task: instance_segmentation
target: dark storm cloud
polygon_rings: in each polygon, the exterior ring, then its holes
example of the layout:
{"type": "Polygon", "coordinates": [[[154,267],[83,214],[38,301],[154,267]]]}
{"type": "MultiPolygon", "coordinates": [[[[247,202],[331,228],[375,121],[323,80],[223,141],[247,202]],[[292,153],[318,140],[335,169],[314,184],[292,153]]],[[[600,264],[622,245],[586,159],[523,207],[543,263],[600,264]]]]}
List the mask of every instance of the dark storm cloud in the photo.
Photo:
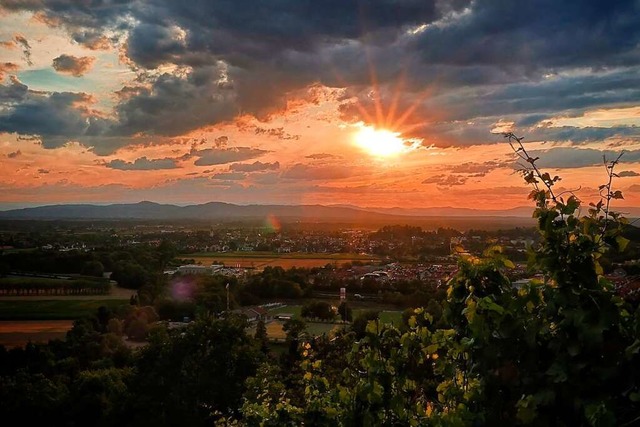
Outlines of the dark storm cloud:
{"type": "Polygon", "coordinates": [[[65,26],[73,40],[93,49],[104,48],[105,37],[103,32],[109,29],[128,29],[128,22],[125,18],[130,16],[134,6],[141,7],[141,2],[133,2],[129,0],[0,0],[0,8],[10,11],[16,11],[27,10],[36,13],[36,17],[45,23],[52,26],[65,26]]]}
{"type": "Polygon", "coordinates": [[[209,124],[231,119],[237,114],[233,91],[223,84],[223,70],[218,66],[198,68],[184,76],[178,76],[165,73],[158,77],[149,88],[138,88],[138,92],[120,103],[116,108],[118,123],[113,127],[116,134],[129,135],[140,132],[172,136],[209,124]]]}
{"type": "Polygon", "coordinates": [[[633,171],[628,170],[626,171],[622,171],[618,173],[618,176],[621,177],[633,177],[640,176],[640,173],[633,171]]]}
{"type": "Polygon", "coordinates": [[[414,48],[426,61],[459,65],[480,64],[523,65],[529,68],[552,68],[559,67],[628,65],[637,63],[639,54],[637,48],[640,37],[640,29],[636,18],[640,13],[640,3],[635,0],[599,1],[567,0],[563,1],[549,0],[506,1],[476,0],[471,7],[471,11],[445,26],[433,26],[425,30],[415,42],[414,48]]]}
{"type": "Polygon", "coordinates": [[[241,161],[248,160],[261,156],[269,151],[265,150],[246,147],[235,147],[237,148],[219,149],[208,149],[196,151],[194,155],[200,158],[193,163],[198,166],[218,165],[241,161]]]}
{"type": "MultiPolygon", "coordinates": [[[[444,124],[462,120],[467,121],[479,118],[486,121],[490,117],[497,122],[497,117],[512,116],[519,126],[530,126],[550,117],[556,112],[562,111],[565,116],[567,111],[573,111],[575,115],[590,108],[635,105],[640,97],[640,72],[637,68],[595,73],[588,75],[581,74],[569,77],[545,79],[539,81],[455,89],[453,88],[426,96],[409,92],[402,93],[398,99],[397,111],[402,112],[414,108],[414,112],[405,125],[425,124],[430,127],[433,123],[444,124]]],[[[348,120],[361,116],[361,108],[374,117],[376,99],[370,95],[370,90],[365,89],[356,94],[357,101],[343,104],[341,111],[344,118],[348,120]]],[[[388,106],[394,102],[395,92],[391,89],[380,91],[379,100],[383,105],[388,106]]],[[[486,122],[482,126],[483,133],[488,131],[486,122]]],[[[425,136],[419,132],[419,125],[416,132],[417,136],[425,136]]]]}
{"type": "Polygon", "coordinates": [[[93,101],[92,97],[84,93],[59,92],[49,93],[29,91],[28,87],[11,75],[11,81],[9,85],[0,85],[0,128],[0,132],[13,132],[25,135],[40,135],[43,147],[52,148],[62,146],[71,139],[85,137],[98,136],[104,133],[108,125],[107,121],[93,114],[89,106],[93,101]]]}
{"type": "MultiPolygon", "coordinates": [[[[371,72],[373,68],[387,110],[392,103],[397,81],[403,79],[398,112],[419,105],[407,123],[413,125],[406,135],[425,138],[425,145],[451,146],[495,142],[488,130],[499,118],[510,117],[519,126],[533,126],[561,111],[632,105],[640,98],[640,50],[639,1],[526,0],[515,2],[487,0],[466,1],[386,0],[278,0],[259,2],[252,0],[184,1],[162,0],[135,1],[115,0],[0,0],[0,6],[9,11],[29,10],[48,25],[64,27],[75,41],[97,49],[120,39],[125,54],[138,71],[169,63],[193,68],[180,68],[178,73],[149,77],[143,86],[121,98],[111,122],[100,132],[79,129],[69,105],[63,105],[55,143],[49,134],[36,133],[40,125],[11,124],[0,114],[0,129],[21,133],[27,128],[54,146],[67,139],[85,135],[85,144],[108,153],[110,143],[120,147],[133,134],[174,136],[204,126],[231,120],[241,112],[264,118],[287,107],[287,95],[319,83],[335,87],[350,87],[366,110],[371,102],[371,72]],[[86,140],[91,135],[102,136],[100,140],[86,140]]],[[[554,129],[535,132],[544,137],[581,141],[614,136],[610,130],[554,129]]],[[[348,121],[364,120],[359,110],[348,104],[341,111],[348,121]]],[[[28,41],[15,40],[27,49],[28,41]]],[[[632,130],[617,129],[627,136],[632,130]]]]}
{"type": "MultiPolygon", "coordinates": [[[[536,164],[543,168],[576,168],[600,165],[604,165],[604,159],[613,160],[619,156],[620,151],[600,150],[590,148],[578,149],[571,147],[555,147],[547,150],[534,150],[529,152],[530,157],[540,157],[536,164]]],[[[621,159],[622,163],[631,163],[640,162],[640,150],[625,151],[621,159]]]]}
{"type": "Polygon", "coordinates": [[[135,15],[147,26],[144,30],[139,26],[135,29],[128,52],[132,59],[145,66],[154,66],[159,61],[176,61],[180,63],[195,64],[206,62],[208,57],[215,56],[237,64],[243,61],[269,61],[273,56],[285,51],[314,51],[322,44],[360,38],[366,34],[372,35],[385,34],[375,40],[386,42],[394,40],[402,29],[407,26],[430,22],[441,16],[442,11],[436,6],[437,2],[426,0],[380,0],[370,1],[340,0],[282,0],[263,2],[251,0],[221,0],[217,1],[197,0],[186,2],[178,2],[170,0],[157,0],[150,2],[135,15]],[[176,24],[186,32],[184,43],[180,45],[170,42],[175,39],[158,28],[169,23],[176,24]],[[160,38],[165,43],[156,43],[153,38],[160,38]]]}
{"type": "Polygon", "coordinates": [[[85,57],[77,57],[70,55],[63,54],[53,59],[52,65],[55,70],[61,73],[69,74],[76,77],[80,77],[91,69],[95,61],[95,57],[83,56],[85,57]]]}
{"type": "Polygon", "coordinates": [[[114,159],[105,165],[109,168],[123,170],[152,170],[173,169],[178,167],[175,159],[168,158],[160,159],[149,159],[146,157],[140,157],[133,162],[129,162],[119,159],[114,159]]]}
{"type": "Polygon", "coordinates": [[[272,170],[277,170],[281,167],[279,162],[267,163],[257,161],[250,164],[245,164],[235,163],[230,166],[230,170],[234,171],[249,172],[254,172],[272,170]]]}

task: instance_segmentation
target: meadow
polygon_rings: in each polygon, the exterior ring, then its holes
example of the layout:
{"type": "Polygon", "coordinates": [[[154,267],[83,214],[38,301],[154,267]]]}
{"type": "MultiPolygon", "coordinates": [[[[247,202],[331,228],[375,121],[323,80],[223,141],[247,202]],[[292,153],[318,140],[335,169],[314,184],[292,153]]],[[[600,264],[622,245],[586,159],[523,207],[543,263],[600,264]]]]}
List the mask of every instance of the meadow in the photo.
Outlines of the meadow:
{"type": "MultiPolygon", "coordinates": [[[[306,321],[306,330],[309,335],[315,336],[327,333],[336,328],[348,327],[350,324],[322,322],[312,322],[306,321]]],[[[399,325],[402,319],[402,311],[380,310],[380,323],[387,324],[399,325]]],[[[282,329],[282,325],[285,321],[274,320],[266,325],[268,336],[273,339],[284,339],[286,335],[282,329]]],[[[295,318],[301,318],[300,314],[302,305],[286,305],[269,310],[269,313],[273,316],[280,314],[290,314],[295,318]]],[[[353,318],[357,317],[369,308],[359,308],[353,310],[353,318]]],[[[339,323],[339,316],[337,320],[339,323]]]]}
{"type": "Polygon", "coordinates": [[[98,300],[75,300],[71,299],[47,300],[0,300],[0,320],[61,320],[76,319],[94,315],[100,306],[104,306],[112,310],[116,310],[128,304],[129,300],[114,300],[110,299],[98,300]]]}

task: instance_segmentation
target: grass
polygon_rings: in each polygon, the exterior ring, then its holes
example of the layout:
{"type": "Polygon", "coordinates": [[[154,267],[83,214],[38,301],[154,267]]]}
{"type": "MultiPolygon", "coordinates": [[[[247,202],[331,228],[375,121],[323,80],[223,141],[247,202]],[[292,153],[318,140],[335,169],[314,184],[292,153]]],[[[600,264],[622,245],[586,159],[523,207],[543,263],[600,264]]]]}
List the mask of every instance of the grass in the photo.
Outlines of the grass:
{"type": "Polygon", "coordinates": [[[273,316],[275,315],[284,313],[291,314],[295,317],[300,317],[301,310],[302,306],[300,305],[286,305],[288,306],[280,307],[269,310],[269,313],[273,316]]]}
{"type": "Polygon", "coordinates": [[[328,323],[307,323],[306,330],[307,333],[312,336],[316,336],[321,335],[325,333],[328,333],[335,328],[341,328],[345,325],[338,324],[328,323]]]}
{"type": "Polygon", "coordinates": [[[95,314],[100,306],[105,306],[112,310],[116,310],[120,307],[127,305],[129,302],[125,300],[40,300],[36,301],[21,300],[17,301],[0,301],[0,320],[53,320],[76,319],[95,314]]]}
{"type": "MultiPolygon", "coordinates": [[[[380,310],[380,319],[382,323],[391,323],[397,326],[401,323],[402,319],[402,311],[384,310],[380,310]]],[[[299,318],[302,306],[300,305],[287,305],[287,306],[275,308],[269,311],[272,316],[274,316],[278,314],[287,313],[291,314],[295,317],[299,318]]],[[[364,311],[368,309],[353,309],[353,317],[355,318],[364,311]]]]}

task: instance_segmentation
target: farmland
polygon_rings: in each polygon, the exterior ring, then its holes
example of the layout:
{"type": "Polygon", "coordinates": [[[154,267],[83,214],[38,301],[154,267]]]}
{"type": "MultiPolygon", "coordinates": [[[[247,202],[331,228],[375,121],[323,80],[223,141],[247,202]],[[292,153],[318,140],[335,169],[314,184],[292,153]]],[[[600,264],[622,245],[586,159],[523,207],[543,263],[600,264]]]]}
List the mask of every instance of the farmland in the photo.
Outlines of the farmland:
{"type": "Polygon", "coordinates": [[[17,300],[9,300],[5,299],[0,301],[0,320],[57,320],[76,319],[88,316],[94,315],[99,307],[104,306],[112,310],[116,310],[121,307],[130,303],[126,300],[77,300],[69,299],[47,300],[31,300],[27,299],[17,300]]]}
{"type": "Polygon", "coordinates": [[[13,321],[0,321],[0,343],[8,348],[21,347],[29,342],[38,343],[44,343],[53,339],[64,339],[67,332],[73,327],[73,320],[25,320],[13,321]]]}
{"type": "Polygon", "coordinates": [[[208,265],[215,263],[221,263],[227,266],[238,266],[244,268],[253,268],[261,270],[268,266],[276,267],[277,266],[287,269],[295,267],[302,267],[306,268],[321,267],[331,264],[338,266],[356,261],[367,263],[376,263],[380,261],[380,258],[373,255],[366,254],[344,253],[288,253],[266,252],[201,252],[190,254],[181,254],[179,258],[192,259],[197,263],[208,265]]]}

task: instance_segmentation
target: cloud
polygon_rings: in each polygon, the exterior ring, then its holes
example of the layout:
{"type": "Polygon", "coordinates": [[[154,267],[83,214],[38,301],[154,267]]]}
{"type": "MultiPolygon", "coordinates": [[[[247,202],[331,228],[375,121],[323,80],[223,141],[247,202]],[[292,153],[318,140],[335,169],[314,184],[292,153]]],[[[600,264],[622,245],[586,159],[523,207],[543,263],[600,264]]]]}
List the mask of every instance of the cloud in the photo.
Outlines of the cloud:
{"type": "Polygon", "coordinates": [[[106,164],[107,167],[120,170],[152,170],[173,169],[178,167],[175,160],[170,158],[156,159],[149,159],[146,157],[141,157],[132,162],[127,162],[120,159],[115,159],[106,164]]]}
{"type": "Polygon", "coordinates": [[[428,178],[422,181],[422,184],[436,184],[437,186],[446,187],[457,186],[464,185],[469,178],[463,176],[457,175],[448,175],[440,174],[428,178]]]}
{"type": "MultiPolygon", "coordinates": [[[[532,157],[540,157],[536,164],[542,168],[576,168],[600,165],[603,165],[604,159],[611,160],[617,158],[620,152],[608,150],[599,150],[591,148],[557,147],[546,150],[533,150],[528,153],[532,157]]],[[[640,150],[631,150],[625,151],[620,162],[640,162],[640,150]]]]}
{"type": "Polygon", "coordinates": [[[628,170],[626,171],[622,171],[618,173],[618,176],[621,177],[633,177],[640,176],[640,173],[634,171],[628,170]]]}
{"type": "Polygon", "coordinates": [[[612,4],[574,0],[559,2],[551,0],[532,0],[516,2],[496,2],[492,0],[476,0],[467,12],[439,25],[430,26],[411,42],[425,61],[462,66],[471,64],[498,65],[505,67],[521,68],[525,71],[552,67],[600,66],[625,65],[637,59],[636,48],[640,32],[631,17],[640,12],[640,6],[635,0],[622,0],[612,4]]]}
{"type": "Polygon", "coordinates": [[[69,74],[75,77],[80,77],[88,72],[92,68],[96,58],[88,56],[81,57],[77,57],[70,55],[63,54],[53,59],[52,65],[55,70],[61,73],[69,74]]]}
{"type": "Polygon", "coordinates": [[[7,154],[7,157],[10,158],[16,158],[22,155],[22,152],[19,150],[12,152],[7,154]]]}
{"type": "Polygon", "coordinates": [[[222,180],[228,180],[232,181],[237,180],[243,180],[246,176],[244,173],[240,172],[222,172],[224,173],[219,173],[212,175],[211,179],[222,180]]]}
{"type": "Polygon", "coordinates": [[[458,165],[455,165],[448,168],[450,172],[458,174],[467,174],[474,177],[481,177],[494,170],[499,168],[503,168],[512,166],[513,162],[488,161],[483,163],[469,162],[458,165]]]}
{"type": "Polygon", "coordinates": [[[319,167],[308,165],[298,163],[286,170],[281,176],[282,178],[296,180],[336,180],[348,178],[356,175],[360,172],[352,167],[344,166],[319,166],[319,167]]]}
{"type": "Polygon", "coordinates": [[[300,137],[300,135],[292,135],[284,131],[284,128],[280,127],[281,128],[269,128],[255,127],[254,131],[256,135],[263,135],[267,136],[274,137],[280,140],[298,140],[300,137]]]}
{"type": "Polygon", "coordinates": [[[248,172],[252,172],[272,170],[278,170],[280,167],[280,163],[276,161],[272,163],[264,163],[257,161],[250,164],[245,164],[235,163],[230,166],[230,170],[235,171],[248,172]]]}
{"type": "Polygon", "coordinates": [[[4,78],[6,73],[10,73],[15,72],[20,68],[16,64],[9,62],[3,62],[5,63],[0,63],[0,80],[1,82],[4,78]]]}
{"type": "Polygon", "coordinates": [[[17,45],[17,44],[15,40],[6,40],[4,41],[0,41],[0,47],[10,50],[12,50],[16,49],[17,45]]]}
{"type": "Polygon", "coordinates": [[[245,147],[234,147],[236,148],[220,149],[207,149],[198,151],[194,154],[200,158],[195,161],[195,165],[200,166],[217,165],[224,164],[252,159],[263,155],[268,152],[267,150],[245,147]]]}
{"type": "Polygon", "coordinates": [[[31,59],[31,46],[27,39],[23,36],[19,34],[15,34],[14,37],[15,42],[22,46],[23,50],[23,57],[25,61],[29,66],[30,66],[34,65],[31,59]]]}
{"type": "Polygon", "coordinates": [[[203,126],[231,119],[236,115],[237,109],[234,90],[224,84],[225,69],[221,63],[216,65],[198,68],[182,75],[162,74],[147,87],[140,87],[135,95],[129,97],[116,106],[117,121],[114,125],[114,133],[129,135],[138,133],[157,134],[168,136],[175,136],[203,126]]]}
{"type": "Polygon", "coordinates": [[[336,156],[331,154],[322,153],[318,153],[316,154],[312,154],[304,157],[307,158],[317,160],[333,158],[337,157],[336,156]]]}
{"type": "Polygon", "coordinates": [[[0,132],[14,132],[20,135],[39,135],[44,148],[57,148],[72,140],[87,137],[94,137],[101,136],[107,133],[110,122],[91,109],[91,104],[95,103],[95,98],[86,93],[56,92],[51,93],[31,91],[14,76],[10,76],[10,84],[0,86],[0,132]]]}
{"type": "MultiPolygon", "coordinates": [[[[170,0],[139,2],[92,0],[86,8],[73,1],[45,0],[0,0],[5,11],[30,11],[45,24],[65,29],[73,40],[93,49],[120,44],[123,57],[138,74],[140,86],[133,90],[123,90],[107,129],[98,141],[93,133],[86,135],[60,121],[55,145],[48,134],[42,134],[49,148],[83,136],[82,142],[104,152],[125,144],[132,135],[173,136],[249,114],[262,118],[287,109],[302,93],[315,85],[344,90],[342,114],[350,121],[375,121],[375,104],[382,105],[385,115],[395,109],[397,117],[409,111],[402,130],[405,136],[424,138],[426,145],[459,146],[496,142],[488,130],[500,120],[528,127],[561,111],[637,104],[640,94],[639,52],[640,30],[635,18],[640,12],[638,1],[597,2],[538,0],[523,0],[518,2],[415,0],[328,1],[294,0],[256,3],[252,0],[205,2],[177,2],[170,0]],[[362,110],[374,112],[363,118],[362,110]],[[375,71],[375,82],[371,81],[371,70],[375,71]]],[[[595,139],[631,135],[634,131],[620,127],[611,130],[531,129],[536,138],[568,138],[578,143],[595,139]]],[[[282,128],[255,127],[254,132],[281,139],[297,139],[282,128]]],[[[28,40],[14,40],[30,53],[28,40]]]]}
{"type": "Polygon", "coordinates": [[[42,168],[39,168],[38,171],[39,174],[49,174],[50,171],[46,169],[42,168]]]}

